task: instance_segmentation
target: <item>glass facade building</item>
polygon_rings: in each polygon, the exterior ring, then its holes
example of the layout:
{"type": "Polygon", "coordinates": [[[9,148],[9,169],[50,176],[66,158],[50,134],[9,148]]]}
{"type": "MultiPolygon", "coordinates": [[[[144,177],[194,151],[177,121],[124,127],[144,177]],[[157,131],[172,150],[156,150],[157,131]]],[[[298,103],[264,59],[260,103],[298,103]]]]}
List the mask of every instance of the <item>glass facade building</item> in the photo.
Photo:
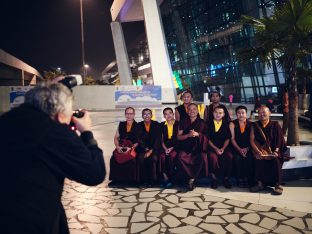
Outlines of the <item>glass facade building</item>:
{"type": "Polygon", "coordinates": [[[237,58],[237,51],[249,45],[254,35],[253,29],[249,27],[242,27],[238,22],[243,14],[259,18],[265,16],[269,16],[274,8],[281,1],[255,0],[165,0],[160,7],[169,54],[173,72],[179,76],[184,89],[188,88],[192,90],[195,100],[199,101],[203,100],[203,93],[208,92],[216,88],[220,88],[226,101],[229,94],[234,95],[234,102],[253,102],[256,96],[267,97],[277,97],[282,91],[282,87],[285,82],[284,74],[280,68],[273,63],[273,66],[269,68],[258,62],[245,65],[240,64],[237,58]]]}

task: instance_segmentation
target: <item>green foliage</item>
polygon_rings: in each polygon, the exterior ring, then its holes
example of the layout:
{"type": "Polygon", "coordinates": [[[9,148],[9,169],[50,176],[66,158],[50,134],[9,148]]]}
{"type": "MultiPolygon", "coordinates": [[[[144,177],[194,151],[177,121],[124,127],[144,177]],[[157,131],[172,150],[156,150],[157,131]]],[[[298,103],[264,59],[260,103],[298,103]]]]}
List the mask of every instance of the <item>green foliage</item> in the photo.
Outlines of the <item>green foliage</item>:
{"type": "Polygon", "coordinates": [[[50,81],[59,76],[63,76],[67,74],[64,71],[57,69],[54,70],[48,71],[44,71],[43,74],[45,80],[49,80],[50,81]]]}

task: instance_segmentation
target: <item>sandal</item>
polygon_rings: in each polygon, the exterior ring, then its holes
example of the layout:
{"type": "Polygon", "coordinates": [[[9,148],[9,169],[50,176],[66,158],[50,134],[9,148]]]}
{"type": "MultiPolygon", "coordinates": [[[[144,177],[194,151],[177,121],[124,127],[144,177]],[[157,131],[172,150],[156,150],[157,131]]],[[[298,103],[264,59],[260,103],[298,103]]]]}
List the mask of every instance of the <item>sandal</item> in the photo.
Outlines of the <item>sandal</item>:
{"type": "Polygon", "coordinates": [[[195,180],[196,179],[193,178],[189,179],[187,186],[188,190],[190,191],[194,190],[195,186],[194,184],[195,180]]]}
{"type": "Polygon", "coordinates": [[[282,195],[283,192],[283,188],[281,186],[277,186],[273,189],[272,194],[273,195],[282,195]]]}

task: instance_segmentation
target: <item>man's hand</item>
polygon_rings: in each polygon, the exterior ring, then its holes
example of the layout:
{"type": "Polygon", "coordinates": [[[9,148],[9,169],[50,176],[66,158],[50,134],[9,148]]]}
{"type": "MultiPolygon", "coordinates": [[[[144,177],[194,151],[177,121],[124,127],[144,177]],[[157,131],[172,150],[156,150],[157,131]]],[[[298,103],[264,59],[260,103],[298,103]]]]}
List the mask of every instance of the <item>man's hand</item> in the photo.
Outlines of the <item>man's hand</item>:
{"type": "Polygon", "coordinates": [[[91,131],[92,123],[89,113],[89,112],[83,109],[84,110],[81,110],[84,114],[85,115],[81,118],[77,118],[73,116],[72,115],[72,120],[76,127],[78,131],[82,133],[82,132],[87,131],[91,131]]]}

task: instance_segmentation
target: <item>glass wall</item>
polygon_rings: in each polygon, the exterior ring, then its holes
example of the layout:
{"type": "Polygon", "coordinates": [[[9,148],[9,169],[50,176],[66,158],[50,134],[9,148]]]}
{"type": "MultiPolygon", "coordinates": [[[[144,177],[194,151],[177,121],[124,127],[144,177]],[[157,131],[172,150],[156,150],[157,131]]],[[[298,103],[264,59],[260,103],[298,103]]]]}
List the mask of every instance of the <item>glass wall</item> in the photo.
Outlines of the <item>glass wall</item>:
{"type": "Polygon", "coordinates": [[[271,14],[272,10],[279,1],[251,0],[165,0],[160,7],[169,54],[173,71],[179,74],[184,89],[190,88],[194,94],[194,99],[200,101],[203,99],[203,93],[208,92],[217,87],[219,87],[223,93],[226,102],[229,94],[234,95],[234,102],[253,102],[255,96],[276,96],[280,89],[280,85],[284,83],[284,74],[274,63],[272,68],[268,68],[258,62],[243,66],[238,63],[237,58],[237,51],[242,48],[249,45],[254,33],[252,29],[247,27],[242,27],[237,23],[242,14],[248,14],[258,18],[263,16],[271,14]]]}

